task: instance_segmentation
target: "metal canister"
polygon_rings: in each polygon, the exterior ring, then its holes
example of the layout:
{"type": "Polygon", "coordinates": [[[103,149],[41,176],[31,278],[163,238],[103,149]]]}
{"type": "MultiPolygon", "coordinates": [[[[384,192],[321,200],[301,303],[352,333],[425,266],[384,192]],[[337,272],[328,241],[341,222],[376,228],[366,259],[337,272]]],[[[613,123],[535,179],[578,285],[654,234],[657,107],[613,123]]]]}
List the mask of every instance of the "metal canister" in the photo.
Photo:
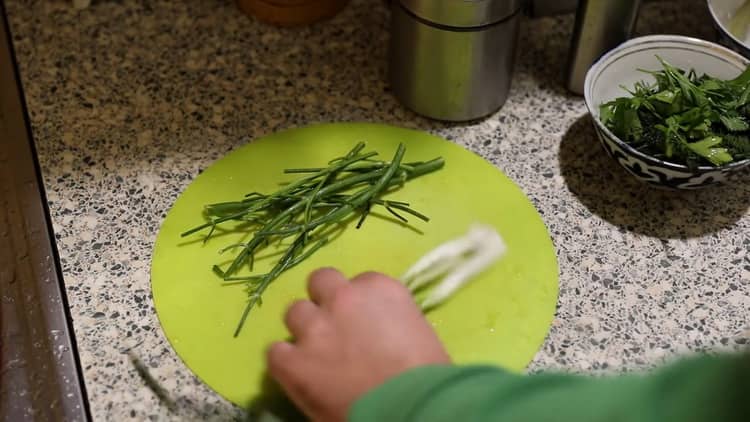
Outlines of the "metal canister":
{"type": "Polygon", "coordinates": [[[527,12],[530,17],[536,17],[551,16],[575,12],[579,2],[578,0],[527,0],[527,12]]]}
{"type": "Polygon", "coordinates": [[[522,0],[394,0],[393,4],[390,51],[390,79],[393,92],[400,101],[419,114],[439,120],[463,121],[481,118],[498,110],[506,101],[510,87],[514,62],[522,0]]]}
{"type": "Polygon", "coordinates": [[[630,38],[632,32],[635,26],[641,0],[579,0],[574,30],[570,48],[566,73],[566,87],[575,94],[583,95],[585,75],[592,64],[608,51],[630,38]]]}

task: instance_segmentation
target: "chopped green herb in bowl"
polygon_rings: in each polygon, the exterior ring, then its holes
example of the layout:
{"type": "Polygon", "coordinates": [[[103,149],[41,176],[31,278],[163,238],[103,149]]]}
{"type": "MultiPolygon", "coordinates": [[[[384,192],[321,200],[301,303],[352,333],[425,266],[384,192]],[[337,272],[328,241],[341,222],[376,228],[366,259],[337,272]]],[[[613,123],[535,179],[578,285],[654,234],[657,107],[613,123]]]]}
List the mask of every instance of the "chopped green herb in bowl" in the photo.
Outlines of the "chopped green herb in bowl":
{"type": "Polygon", "coordinates": [[[622,167],[639,180],[655,187],[671,189],[698,189],[743,178],[742,173],[750,167],[748,119],[750,74],[750,60],[735,52],[709,41],[678,35],[649,35],[628,40],[605,54],[588,70],[584,85],[585,102],[598,137],[606,153],[622,167]]]}
{"type": "Polygon", "coordinates": [[[750,67],[733,80],[723,80],[706,74],[698,75],[695,71],[679,69],[659,58],[663,69],[656,71],[641,70],[655,77],[655,83],[639,82],[631,89],[626,89],[630,95],[617,98],[600,106],[599,117],[602,123],[623,141],[645,154],[669,162],[694,168],[702,165],[721,166],[750,158],[750,67]]]}

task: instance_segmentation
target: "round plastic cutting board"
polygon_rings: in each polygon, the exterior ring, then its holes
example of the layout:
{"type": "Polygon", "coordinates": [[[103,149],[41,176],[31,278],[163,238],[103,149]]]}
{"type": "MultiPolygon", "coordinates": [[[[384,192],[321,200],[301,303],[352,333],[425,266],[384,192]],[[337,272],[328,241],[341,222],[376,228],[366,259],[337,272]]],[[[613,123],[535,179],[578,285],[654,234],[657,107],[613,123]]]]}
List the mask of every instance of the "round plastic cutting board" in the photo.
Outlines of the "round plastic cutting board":
{"type": "MultiPolygon", "coordinates": [[[[316,267],[335,266],[350,276],[368,270],[380,271],[397,277],[425,252],[450,239],[464,234],[474,221],[493,225],[507,242],[508,251],[504,258],[427,316],[457,363],[495,363],[513,370],[520,370],[531,360],[545,338],[555,310],[557,295],[557,266],[553,246],[540,217],[520,189],[490,163],[455,144],[423,132],[372,124],[324,124],[281,132],[250,143],[234,151],[201,173],[176,201],[162,225],[154,248],[151,278],[155,306],[165,334],[180,357],[195,374],[224,397],[241,406],[248,406],[261,391],[265,375],[265,348],[273,341],[288,338],[281,316],[292,300],[305,297],[306,275],[316,267]],[[201,233],[182,239],[180,233],[205,221],[202,212],[204,204],[235,200],[252,191],[271,192],[297,175],[283,175],[284,168],[321,166],[351,149],[359,140],[368,143],[364,151],[377,150],[383,160],[390,160],[400,141],[406,145],[405,162],[445,157],[444,169],[414,180],[387,198],[406,202],[432,219],[428,223],[411,218],[408,227],[385,217],[369,217],[358,231],[351,222],[342,234],[303,263],[280,276],[263,295],[263,305],[252,310],[240,335],[235,339],[232,335],[248,298],[242,286],[224,286],[210,268],[215,264],[226,264],[234,255],[230,252],[219,255],[220,248],[243,240],[242,233],[220,232],[203,245],[201,233]]],[[[269,257],[256,265],[269,265],[274,257],[269,257]]]]}

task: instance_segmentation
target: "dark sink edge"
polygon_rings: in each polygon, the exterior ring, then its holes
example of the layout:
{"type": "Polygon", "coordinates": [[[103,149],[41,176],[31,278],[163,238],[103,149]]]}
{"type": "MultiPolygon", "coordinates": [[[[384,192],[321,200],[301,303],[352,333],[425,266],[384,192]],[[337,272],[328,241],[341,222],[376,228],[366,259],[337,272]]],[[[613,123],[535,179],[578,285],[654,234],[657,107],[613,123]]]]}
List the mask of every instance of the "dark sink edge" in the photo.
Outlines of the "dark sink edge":
{"type": "Polygon", "coordinates": [[[18,421],[39,420],[90,421],[91,417],[59,260],[42,178],[34,144],[12,44],[4,3],[0,0],[0,420],[18,421]]]}

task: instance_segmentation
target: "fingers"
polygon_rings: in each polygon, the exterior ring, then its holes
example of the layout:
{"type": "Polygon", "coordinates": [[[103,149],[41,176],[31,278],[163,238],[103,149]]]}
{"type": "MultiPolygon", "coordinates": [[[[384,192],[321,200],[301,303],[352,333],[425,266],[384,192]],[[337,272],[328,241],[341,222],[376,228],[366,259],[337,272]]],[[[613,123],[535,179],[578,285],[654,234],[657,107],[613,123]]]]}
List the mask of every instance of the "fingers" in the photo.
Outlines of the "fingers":
{"type": "Polygon", "coordinates": [[[285,316],[285,323],[293,337],[298,339],[304,337],[305,328],[316,318],[320,317],[319,313],[320,309],[316,305],[309,301],[305,300],[301,300],[292,304],[289,308],[285,316]]]}
{"type": "Polygon", "coordinates": [[[346,285],[347,281],[346,277],[343,274],[336,270],[331,268],[323,268],[312,273],[309,278],[308,287],[308,293],[310,298],[315,304],[320,305],[329,301],[338,289],[346,285]]]}
{"type": "Polygon", "coordinates": [[[380,291],[390,291],[388,292],[403,291],[408,292],[408,289],[400,282],[384,274],[376,272],[366,272],[356,276],[351,280],[351,284],[362,286],[368,288],[376,288],[380,291]]]}
{"type": "Polygon", "coordinates": [[[295,346],[288,342],[281,341],[272,344],[267,351],[267,358],[268,370],[271,376],[283,386],[285,386],[291,381],[290,374],[293,373],[293,368],[294,364],[298,358],[296,354],[295,346]]]}
{"type": "Polygon", "coordinates": [[[381,273],[371,271],[369,272],[365,272],[358,275],[351,279],[351,283],[364,283],[385,282],[389,282],[389,277],[381,273]]]}
{"type": "Polygon", "coordinates": [[[309,388],[306,388],[305,381],[316,376],[310,374],[310,368],[307,364],[303,353],[293,344],[286,342],[278,342],[271,345],[267,352],[267,362],[269,375],[280,385],[287,395],[296,405],[301,410],[307,415],[316,415],[314,401],[310,399],[309,388]]]}
{"type": "Polygon", "coordinates": [[[286,342],[276,342],[271,345],[267,351],[267,362],[268,372],[273,379],[277,382],[294,402],[303,409],[304,404],[299,402],[299,381],[296,374],[299,374],[299,363],[301,357],[293,344],[286,342]]]}
{"type": "Polygon", "coordinates": [[[384,274],[376,272],[366,272],[356,276],[351,280],[350,284],[358,288],[365,289],[370,292],[377,291],[379,295],[395,300],[406,300],[414,302],[411,292],[400,282],[384,274]]]}

